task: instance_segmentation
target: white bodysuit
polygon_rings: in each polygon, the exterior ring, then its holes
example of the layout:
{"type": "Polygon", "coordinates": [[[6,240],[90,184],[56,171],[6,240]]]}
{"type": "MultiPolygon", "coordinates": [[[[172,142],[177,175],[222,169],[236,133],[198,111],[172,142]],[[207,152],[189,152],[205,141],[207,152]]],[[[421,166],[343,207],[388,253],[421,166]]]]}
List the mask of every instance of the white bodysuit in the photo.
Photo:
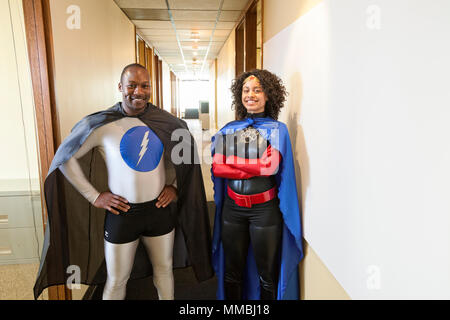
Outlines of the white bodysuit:
{"type": "Polygon", "coordinates": [[[138,118],[126,117],[116,121],[102,126],[94,130],[75,154],[61,167],[61,171],[75,188],[90,202],[94,203],[100,193],[85,177],[77,160],[83,156],[93,148],[97,147],[105,160],[108,173],[108,184],[111,192],[126,199],[131,203],[140,203],[157,199],[165,184],[172,184],[176,185],[174,168],[167,159],[162,161],[164,152],[162,143],[152,131],[138,118]]]}
{"type": "MultiPolygon", "coordinates": [[[[142,203],[157,199],[166,184],[176,185],[174,168],[164,155],[164,146],[154,132],[140,120],[134,117],[126,117],[104,125],[94,130],[75,154],[60,169],[69,181],[87,200],[93,204],[100,193],[87,179],[83,173],[78,160],[93,148],[98,148],[106,163],[108,175],[108,185],[111,192],[126,199],[131,203],[142,203]]],[[[126,285],[130,275],[139,239],[133,242],[122,244],[115,244],[105,241],[105,257],[107,266],[108,276],[103,295],[103,299],[125,299],[126,285]]],[[[173,299],[173,282],[172,259],[174,231],[165,235],[154,237],[141,237],[152,263],[153,269],[153,279],[159,295],[160,299],[173,299]]]]}

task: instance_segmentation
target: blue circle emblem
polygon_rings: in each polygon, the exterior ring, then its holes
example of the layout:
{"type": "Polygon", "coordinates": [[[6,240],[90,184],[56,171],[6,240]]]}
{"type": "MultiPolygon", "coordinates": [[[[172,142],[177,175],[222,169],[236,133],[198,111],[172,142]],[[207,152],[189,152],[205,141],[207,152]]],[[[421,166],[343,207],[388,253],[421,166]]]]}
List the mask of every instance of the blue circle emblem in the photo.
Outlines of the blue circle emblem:
{"type": "Polygon", "coordinates": [[[163,144],[154,132],[146,126],[138,126],[130,129],[124,134],[120,143],[120,152],[123,159],[131,169],[142,172],[148,172],[154,170],[158,165],[161,159],[163,151],[163,144]]]}

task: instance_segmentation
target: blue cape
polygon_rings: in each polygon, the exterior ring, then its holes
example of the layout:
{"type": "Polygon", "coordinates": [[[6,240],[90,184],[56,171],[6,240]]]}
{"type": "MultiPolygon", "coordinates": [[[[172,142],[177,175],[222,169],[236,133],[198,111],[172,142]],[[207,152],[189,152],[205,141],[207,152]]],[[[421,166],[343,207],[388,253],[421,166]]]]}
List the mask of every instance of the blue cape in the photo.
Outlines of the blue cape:
{"type": "MultiPolygon", "coordinates": [[[[234,133],[251,125],[258,130],[263,137],[270,142],[271,146],[279,151],[282,157],[276,177],[280,207],[284,221],[281,248],[281,262],[278,283],[278,300],[292,300],[299,299],[299,290],[298,265],[303,257],[301,222],[292,150],[288,131],[285,124],[269,118],[247,118],[243,120],[230,122],[217,133],[212,139],[212,157],[215,152],[215,143],[222,135],[234,133]]],[[[214,198],[216,205],[213,239],[213,265],[218,281],[217,299],[224,300],[224,254],[221,239],[221,219],[223,203],[226,192],[227,182],[225,178],[215,177],[212,173],[212,178],[214,185],[214,198]]],[[[251,246],[250,245],[244,282],[244,299],[251,300],[259,300],[259,277],[251,246]]]]}

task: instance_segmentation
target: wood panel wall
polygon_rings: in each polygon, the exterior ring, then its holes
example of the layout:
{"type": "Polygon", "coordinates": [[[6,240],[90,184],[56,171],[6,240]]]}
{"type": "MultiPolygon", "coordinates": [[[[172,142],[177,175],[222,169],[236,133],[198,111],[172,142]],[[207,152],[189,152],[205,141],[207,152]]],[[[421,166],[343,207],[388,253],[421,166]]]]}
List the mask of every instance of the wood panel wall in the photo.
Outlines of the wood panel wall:
{"type": "MultiPolygon", "coordinates": [[[[255,0],[250,4],[235,30],[235,49],[236,53],[235,60],[235,72],[237,76],[245,71],[250,71],[260,65],[262,66],[262,53],[261,56],[260,61],[257,61],[257,47],[262,47],[262,43],[257,44],[257,29],[258,7],[258,2],[263,0],[255,0]]],[[[261,9],[262,11],[262,4],[261,9]]]]}
{"type": "Polygon", "coordinates": [[[171,113],[175,116],[179,115],[178,114],[177,105],[178,105],[177,94],[177,79],[175,74],[171,71],[170,72],[171,92],[171,113]]]}
{"type": "MultiPolygon", "coordinates": [[[[146,45],[145,50],[146,61],[146,65],[145,65],[149,73],[151,82],[151,86],[153,89],[154,84],[152,78],[153,80],[153,49],[150,47],[146,45]]],[[[150,102],[153,103],[154,99],[153,98],[153,93],[150,98],[150,102]]]]}
{"type": "Polygon", "coordinates": [[[139,37],[137,41],[138,53],[138,63],[144,66],[146,65],[145,50],[145,42],[140,38],[139,37]]]}

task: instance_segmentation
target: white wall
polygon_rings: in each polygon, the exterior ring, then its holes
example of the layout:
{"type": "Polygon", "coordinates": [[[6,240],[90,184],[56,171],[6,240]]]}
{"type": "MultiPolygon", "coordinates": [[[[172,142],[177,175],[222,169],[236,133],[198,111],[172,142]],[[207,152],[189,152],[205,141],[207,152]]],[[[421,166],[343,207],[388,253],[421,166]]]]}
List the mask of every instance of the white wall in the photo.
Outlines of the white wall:
{"type": "Polygon", "coordinates": [[[448,40],[450,2],[438,0],[431,3],[415,0],[380,1],[336,0],[323,2],[267,41],[264,46],[264,67],[278,74],[286,83],[290,93],[287,106],[279,119],[288,124],[302,183],[304,236],[352,299],[450,299],[450,166],[450,150],[448,140],[450,133],[450,92],[448,85],[450,46],[448,40]]]}
{"type": "Polygon", "coordinates": [[[1,119],[0,132],[0,144],[3,151],[0,160],[0,191],[17,190],[26,190],[30,189],[29,178],[33,184],[32,189],[39,190],[39,177],[34,105],[24,25],[23,9],[21,1],[0,0],[0,19],[3,23],[0,33],[0,42],[2,46],[0,53],[0,95],[2,99],[0,106],[1,119]]]}

